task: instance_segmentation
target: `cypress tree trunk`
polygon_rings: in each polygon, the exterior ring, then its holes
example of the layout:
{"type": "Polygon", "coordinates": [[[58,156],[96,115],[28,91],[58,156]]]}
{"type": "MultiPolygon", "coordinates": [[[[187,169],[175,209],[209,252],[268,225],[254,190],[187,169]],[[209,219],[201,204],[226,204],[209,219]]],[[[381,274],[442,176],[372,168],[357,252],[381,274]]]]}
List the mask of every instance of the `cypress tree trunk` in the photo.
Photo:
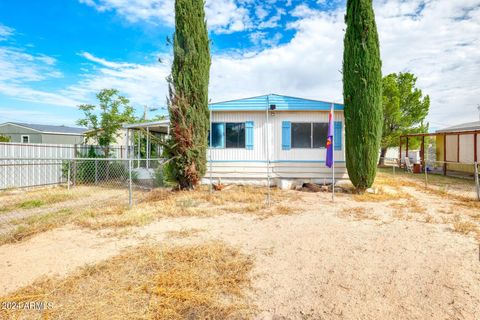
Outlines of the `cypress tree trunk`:
{"type": "Polygon", "coordinates": [[[205,173],[206,169],[206,160],[207,140],[209,125],[208,92],[210,65],[210,58],[209,41],[204,9],[204,0],[175,0],[175,32],[173,40],[174,58],[171,75],[169,79],[169,96],[168,103],[170,118],[170,133],[171,137],[164,148],[164,156],[169,160],[165,167],[165,175],[166,179],[176,183],[180,189],[191,189],[198,183],[205,173]]]}
{"type": "Polygon", "coordinates": [[[350,179],[358,191],[362,192],[372,185],[375,177],[382,130],[382,79],[380,54],[378,37],[372,4],[372,0],[347,0],[347,13],[345,18],[347,26],[344,42],[343,73],[343,89],[345,109],[346,155],[346,165],[350,179]]]}

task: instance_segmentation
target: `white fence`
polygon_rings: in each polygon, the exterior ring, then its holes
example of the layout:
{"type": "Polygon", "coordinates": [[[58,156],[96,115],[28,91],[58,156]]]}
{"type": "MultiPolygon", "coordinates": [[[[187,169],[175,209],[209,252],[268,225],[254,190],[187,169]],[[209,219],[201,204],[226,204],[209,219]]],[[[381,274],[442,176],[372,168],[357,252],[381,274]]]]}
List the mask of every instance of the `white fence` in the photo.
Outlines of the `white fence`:
{"type": "Polygon", "coordinates": [[[66,179],[62,171],[63,163],[61,159],[0,159],[0,190],[13,188],[17,188],[52,185],[64,183],[66,179]]]}
{"type": "MultiPolygon", "coordinates": [[[[80,158],[87,158],[93,156],[103,156],[104,154],[102,147],[94,145],[43,144],[0,143],[0,189],[16,188],[60,184],[65,182],[65,163],[61,160],[80,158]]],[[[124,147],[110,147],[109,158],[120,159],[124,158],[126,154],[124,147]]]]}
{"type": "MultiPolygon", "coordinates": [[[[37,159],[41,158],[46,159],[60,159],[80,157],[87,157],[91,148],[96,155],[103,155],[104,153],[102,147],[95,145],[83,145],[61,144],[32,144],[10,143],[0,143],[0,158],[20,158],[37,159]]],[[[125,147],[111,147],[109,157],[120,159],[126,156],[125,147]]]]}

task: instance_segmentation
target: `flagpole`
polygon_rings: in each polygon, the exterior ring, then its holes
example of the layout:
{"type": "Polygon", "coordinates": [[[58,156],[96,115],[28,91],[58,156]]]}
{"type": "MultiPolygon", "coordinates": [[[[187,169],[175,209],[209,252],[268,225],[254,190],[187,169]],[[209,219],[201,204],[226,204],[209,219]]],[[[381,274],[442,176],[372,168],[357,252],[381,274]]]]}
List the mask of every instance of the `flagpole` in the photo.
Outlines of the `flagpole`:
{"type": "MultiPolygon", "coordinates": [[[[332,146],[331,144],[332,152],[332,202],[336,201],[335,200],[335,188],[334,190],[335,184],[335,159],[334,150],[335,152],[334,145],[335,147],[334,141],[334,137],[335,135],[333,131],[332,138],[332,146]]],[[[332,121],[334,124],[334,105],[332,102],[332,121]]]]}

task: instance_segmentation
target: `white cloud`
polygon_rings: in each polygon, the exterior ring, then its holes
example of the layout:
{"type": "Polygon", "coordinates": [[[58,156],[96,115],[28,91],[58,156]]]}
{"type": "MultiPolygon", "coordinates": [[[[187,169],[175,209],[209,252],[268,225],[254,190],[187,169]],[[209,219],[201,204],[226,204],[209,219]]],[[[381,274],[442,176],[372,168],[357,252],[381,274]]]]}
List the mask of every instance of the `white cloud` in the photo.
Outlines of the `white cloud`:
{"type": "MultiPolygon", "coordinates": [[[[374,2],[380,38],[384,74],[409,70],[418,76],[418,86],[431,96],[431,109],[429,119],[434,124],[454,124],[478,118],[476,107],[480,93],[480,60],[477,55],[480,50],[480,0],[442,0],[425,2],[418,0],[379,0],[374,2]]],[[[297,19],[286,26],[295,31],[294,37],[287,43],[279,45],[263,43],[263,49],[231,54],[217,54],[212,57],[210,95],[211,101],[217,101],[269,93],[275,93],[327,100],[342,101],[342,78],[341,74],[344,28],[344,8],[328,12],[321,12],[302,5],[291,8],[290,15],[295,14],[297,19]]],[[[92,64],[77,84],[50,94],[30,89],[23,84],[21,88],[12,87],[10,79],[22,78],[24,82],[42,80],[49,71],[55,73],[53,67],[37,56],[16,52],[17,63],[2,58],[0,50],[0,85],[9,85],[9,89],[0,86],[0,93],[10,89],[10,94],[25,95],[29,100],[37,96],[43,101],[50,100],[76,106],[70,101],[94,102],[94,93],[103,88],[116,88],[128,96],[135,105],[164,106],[167,94],[166,76],[170,73],[170,59],[166,56],[162,65],[156,62],[146,65],[109,61],[86,52],[80,54],[92,64]],[[37,68],[39,63],[47,72],[37,68]]],[[[258,44],[269,40],[265,31],[249,37],[258,44]]],[[[224,22],[218,22],[219,28],[235,29],[224,22]]]]}
{"type": "MultiPolygon", "coordinates": [[[[172,26],[174,23],[174,0],[79,0],[80,2],[93,7],[100,12],[113,10],[130,22],[147,21],[153,23],[164,23],[172,26]]],[[[217,33],[228,33],[240,31],[250,28],[251,24],[248,9],[238,4],[233,0],[208,0],[205,9],[209,29],[217,33]]]]}
{"type": "Polygon", "coordinates": [[[75,106],[78,102],[66,96],[52,92],[34,89],[31,85],[39,81],[55,79],[62,77],[62,73],[55,68],[56,59],[45,55],[33,55],[14,47],[0,47],[0,77],[0,94],[20,100],[38,103],[42,103],[65,106],[75,106]]]}
{"type": "Polygon", "coordinates": [[[7,38],[13,34],[14,30],[13,28],[6,26],[0,23],[0,41],[7,39],[7,38]]]}
{"type": "Polygon", "coordinates": [[[68,117],[60,116],[56,113],[53,117],[51,113],[42,111],[34,110],[20,110],[4,107],[0,107],[0,121],[1,123],[9,121],[10,122],[28,122],[31,120],[36,123],[58,125],[75,125],[76,118],[72,117],[68,117]]]}
{"type": "Polygon", "coordinates": [[[83,79],[76,84],[66,88],[62,92],[66,95],[81,101],[89,101],[94,102],[93,95],[102,89],[107,88],[114,88],[119,90],[121,94],[126,95],[135,106],[149,105],[150,106],[166,106],[167,86],[166,78],[170,72],[170,60],[168,56],[161,57],[162,63],[157,62],[147,65],[111,62],[93,55],[85,51],[82,56],[94,63],[92,71],[85,74],[83,79]]]}
{"type": "Polygon", "coordinates": [[[282,38],[283,37],[281,33],[277,32],[271,37],[269,37],[267,32],[261,31],[258,31],[250,33],[249,37],[251,42],[256,46],[269,47],[277,45],[282,38]]]}
{"type": "Polygon", "coordinates": [[[44,55],[34,55],[27,53],[20,49],[13,47],[0,47],[0,71],[0,81],[14,83],[34,81],[38,81],[50,78],[61,77],[61,73],[52,66],[57,62],[55,58],[44,55]]]}
{"type": "MultiPolygon", "coordinates": [[[[409,70],[418,76],[418,86],[431,96],[431,109],[429,119],[435,127],[469,121],[479,118],[476,108],[480,94],[480,60],[477,55],[480,50],[480,0],[463,0],[453,1],[443,0],[426,2],[417,0],[403,1],[399,0],[375,1],[377,21],[380,37],[384,74],[409,70]]],[[[300,18],[287,26],[296,30],[295,36],[289,43],[254,53],[248,52],[243,57],[219,56],[213,58],[210,97],[214,100],[221,100],[274,92],[305,97],[342,101],[342,79],[341,75],[344,27],[344,8],[327,13],[317,11],[301,4],[292,11],[300,18]]],[[[261,41],[263,34],[254,36],[256,41],[261,41]]]]}
{"type": "Polygon", "coordinates": [[[83,52],[79,54],[86,59],[90,61],[94,62],[106,67],[111,68],[117,69],[120,68],[126,68],[133,67],[136,65],[129,63],[118,63],[105,60],[106,59],[99,58],[87,52],[83,52]]]}

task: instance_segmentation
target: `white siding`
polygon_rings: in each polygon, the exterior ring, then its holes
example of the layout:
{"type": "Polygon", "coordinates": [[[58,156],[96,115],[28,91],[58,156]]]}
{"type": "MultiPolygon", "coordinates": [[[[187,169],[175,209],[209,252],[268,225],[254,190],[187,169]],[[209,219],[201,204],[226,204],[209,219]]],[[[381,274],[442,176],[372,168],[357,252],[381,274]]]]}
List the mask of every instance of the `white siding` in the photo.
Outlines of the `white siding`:
{"type": "Polygon", "coordinates": [[[264,128],[265,120],[265,113],[261,112],[213,112],[212,117],[212,122],[239,122],[254,121],[254,145],[253,150],[248,150],[244,148],[238,149],[217,149],[213,148],[210,150],[211,154],[211,158],[215,161],[221,160],[234,161],[266,161],[266,155],[264,147],[264,136],[265,132],[264,128]]]}
{"type": "MultiPolygon", "coordinates": [[[[329,112],[276,112],[274,117],[272,117],[272,121],[274,128],[273,137],[274,135],[274,152],[273,156],[275,160],[280,161],[324,161],[326,157],[326,148],[318,149],[298,149],[282,150],[282,121],[301,122],[323,122],[328,123],[329,112]]],[[[344,161],[344,137],[343,112],[336,111],[334,116],[335,121],[342,121],[342,150],[338,151],[335,151],[334,156],[336,162],[344,161]]]]}
{"type": "MultiPolygon", "coordinates": [[[[328,111],[277,111],[269,113],[268,147],[270,158],[270,178],[279,178],[312,180],[330,179],[331,175],[331,169],[327,168],[324,163],[326,156],[326,149],[298,149],[282,150],[282,121],[301,122],[328,122],[328,111]]],[[[217,111],[212,113],[212,122],[239,122],[254,121],[254,150],[238,149],[210,149],[208,158],[214,160],[208,165],[206,179],[211,175],[213,179],[267,179],[266,117],[266,112],[260,112],[256,111],[246,112],[217,111]]],[[[345,137],[343,112],[336,111],[335,116],[335,121],[342,121],[342,150],[335,151],[336,169],[336,179],[347,178],[344,160],[344,153],[345,137]]]]}

